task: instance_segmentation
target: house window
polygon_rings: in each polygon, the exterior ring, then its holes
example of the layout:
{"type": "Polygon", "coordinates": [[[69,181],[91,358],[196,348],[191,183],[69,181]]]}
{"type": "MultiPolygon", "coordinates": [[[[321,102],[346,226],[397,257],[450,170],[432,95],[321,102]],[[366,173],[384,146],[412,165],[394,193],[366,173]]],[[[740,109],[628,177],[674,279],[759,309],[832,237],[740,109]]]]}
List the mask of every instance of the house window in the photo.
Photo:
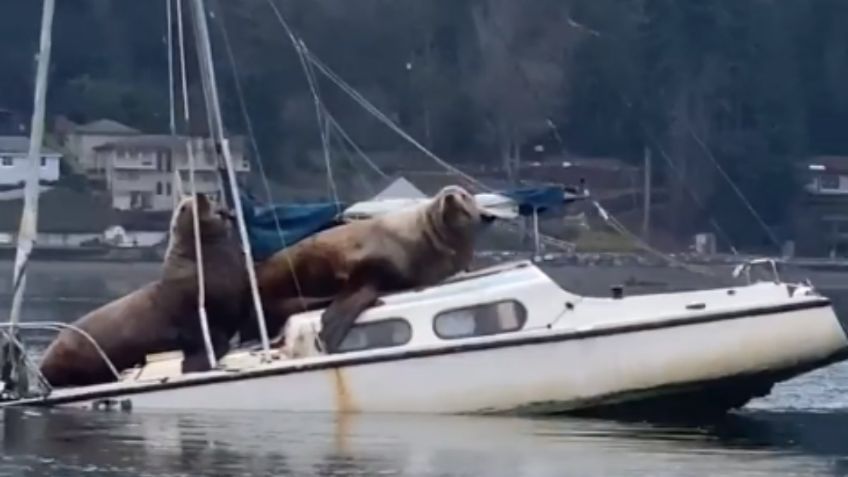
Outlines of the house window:
{"type": "Polygon", "coordinates": [[[47,158],[45,157],[41,157],[40,159],[40,163],[41,167],[46,167],[47,165],[47,158]]]}
{"type": "Polygon", "coordinates": [[[820,185],[821,189],[828,189],[835,190],[839,189],[840,180],[838,175],[830,174],[820,176],[820,185]]]}
{"type": "Polygon", "coordinates": [[[157,182],[156,187],[156,194],[158,195],[162,195],[163,191],[162,183],[161,182],[157,182]]]}
{"type": "Polygon", "coordinates": [[[411,326],[406,320],[398,318],[392,318],[383,320],[355,325],[351,328],[347,335],[339,346],[339,352],[348,352],[368,349],[383,348],[403,345],[410,341],[412,333],[411,326]]]}
{"type": "Polygon", "coordinates": [[[520,330],[524,325],[527,318],[527,312],[523,305],[513,299],[446,311],[439,314],[434,318],[434,330],[437,336],[443,339],[455,339],[490,335],[520,330]]]}
{"type": "Polygon", "coordinates": [[[171,196],[172,194],[172,184],[170,183],[166,183],[166,194],[167,196],[171,196]]]}
{"type": "Polygon", "coordinates": [[[13,166],[13,158],[10,156],[3,156],[0,160],[0,165],[1,163],[3,167],[9,167],[13,166]]]}
{"type": "Polygon", "coordinates": [[[130,181],[131,180],[136,180],[140,179],[140,173],[137,171],[117,171],[116,176],[118,179],[130,181]]]}

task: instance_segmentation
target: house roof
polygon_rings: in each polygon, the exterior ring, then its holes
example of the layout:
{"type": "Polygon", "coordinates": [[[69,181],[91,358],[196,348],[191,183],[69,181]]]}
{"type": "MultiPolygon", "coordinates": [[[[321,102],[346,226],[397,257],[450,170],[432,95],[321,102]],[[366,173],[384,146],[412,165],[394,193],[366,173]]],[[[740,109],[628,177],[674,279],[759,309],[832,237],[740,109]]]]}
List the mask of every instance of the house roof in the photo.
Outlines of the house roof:
{"type": "MultiPolygon", "coordinates": [[[[165,147],[172,148],[185,146],[186,136],[176,136],[161,134],[142,134],[135,136],[106,143],[96,147],[95,150],[108,150],[121,147],[134,147],[138,148],[149,147],[165,147]]],[[[230,138],[231,149],[240,150],[244,147],[244,137],[236,136],[230,138]]],[[[205,143],[209,143],[209,138],[203,138],[205,143]]]]}
{"type": "Polygon", "coordinates": [[[95,150],[108,150],[120,147],[177,147],[183,145],[185,140],[178,136],[149,134],[145,134],[106,143],[95,147],[95,150]]]}
{"type": "Polygon", "coordinates": [[[93,134],[103,134],[107,135],[112,134],[118,135],[127,134],[141,134],[141,131],[110,119],[99,119],[82,125],[74,126],[74,132],[93,134]]]}
{"type": "MultiPolygon", "coordinates": [[[[29,151],[30,139],[26,136],[0,136],[0,152],[13,153],[26,153],[29,151]]],[[[49,154],[52,155],[61,155],[61,154],[45,146],[42,146],[42,154],[45,155],[49,154]]]]}

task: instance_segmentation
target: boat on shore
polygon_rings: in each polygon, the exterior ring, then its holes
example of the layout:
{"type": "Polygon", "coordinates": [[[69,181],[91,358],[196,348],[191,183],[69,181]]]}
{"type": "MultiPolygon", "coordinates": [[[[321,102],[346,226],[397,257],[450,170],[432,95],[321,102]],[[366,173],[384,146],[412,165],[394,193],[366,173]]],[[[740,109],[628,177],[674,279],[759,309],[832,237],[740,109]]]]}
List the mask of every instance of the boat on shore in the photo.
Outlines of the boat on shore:
{"type": "Polygon", "coordinates": [[[221,360],[219,369],[201,373],[180,373],[180,352],[151,356],[147,365],[125,371],[116,383],[53,390],[48,396],[17,401],[13,405],[160,410],[219,410],[355,413],[516,414],[539,415],[559,414],[706,415],[726,413],[770,392],[774,384],[846,358],[848,346],[843,322],[834,314],[829,301],[808,285],[766,281],[730,288],[630,296],[615,290],[610,297],[583,297],[563,289],[532,263],[520,260],[460,275],[435,287],[385,296],[383,305],[364,312],[336,354],[324,354],[316,344],[321,310],[293,316],[285,329],[287,345],[265,362],[259,349],[235,349],[221,360]]]}

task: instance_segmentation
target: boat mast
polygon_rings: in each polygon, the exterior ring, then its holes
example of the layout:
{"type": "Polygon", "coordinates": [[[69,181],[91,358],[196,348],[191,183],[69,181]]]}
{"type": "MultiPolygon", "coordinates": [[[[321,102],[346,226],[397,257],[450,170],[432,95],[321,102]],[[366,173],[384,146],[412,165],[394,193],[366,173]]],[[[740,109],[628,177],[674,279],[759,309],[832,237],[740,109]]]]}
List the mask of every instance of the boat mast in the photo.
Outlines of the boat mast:
{"type": "MultiPolygon", "coordinates": [[[[198,314],[208,362],[211,369],[216,366],[216,360],[209,330],[208,317],[205,306],[206,299],[205,284],[205,275],[200,234],[199,213],[197,200],[192,200],[195,256],[198,282],[198,314]]],[[[183,25],[182,2],[177,0],[177,10],[179,41],[181,90],[184,127],[189,131],[191,122],[187,81],[185,45],[185,38],[183,25]]],[[[195,153],[190,134],[186,138],[185,143],[189,169],[189,181],[191,197],[196,197],[195,153]]]]}
{"type": "Polygon", "coordinates": [[[23,206],[19,228],[13,278],[13,298],[9,321],[7,352],[4,357],[3,376],[4,380],[8,380],[22,364],[17,352],[11,351],[17,346],[16,327],[20,320],[26,277],[27,268],[37,233],[38,202],[41,159],[41,148],[43,140],[48,67],[50,58],[52,26],[55,6],[54,0],[44,0],[40,31],[40,45],[38,55],[34,99],[34,106],[31,124],[28,158],[29,168],[25,184],[23,206]],[[13,362],[7,362],[11,358],[13,362]]]}
{"type": "Polygon", "coordinates": [[[228,185],[237,222],[241,243],[245,258],[245,264],[250,284],[252,298],[256,314],[265,359],[270,360],[270,346],[255,274],[253,258],[243,214],[243,210],[228,140],[225,136],[223,126],[210,43],[204,0],[192,0],[193,13],[199,60],[207,111],[213,129],[210,133],[214,139],[216,152],[219,156],[223,156],[226,169],[228,185]]]}

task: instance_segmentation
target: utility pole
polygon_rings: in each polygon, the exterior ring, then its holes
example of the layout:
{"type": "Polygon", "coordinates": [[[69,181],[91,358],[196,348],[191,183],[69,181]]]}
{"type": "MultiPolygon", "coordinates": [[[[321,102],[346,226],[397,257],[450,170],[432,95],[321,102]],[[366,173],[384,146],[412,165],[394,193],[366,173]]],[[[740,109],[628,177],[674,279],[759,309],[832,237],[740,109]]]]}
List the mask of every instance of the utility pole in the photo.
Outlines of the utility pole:
{"type": "Polygon", "coordinates": [[[644,175],[643,198],[643,211],[642,234],[642,239],[647,243],[650,239],[650,221],[651,193],[652,189],[651,182],[652,175],[651,170],[651,151],[649,147],[645,145],[644,152],[644,160],[643,169],[644,175]]]}

